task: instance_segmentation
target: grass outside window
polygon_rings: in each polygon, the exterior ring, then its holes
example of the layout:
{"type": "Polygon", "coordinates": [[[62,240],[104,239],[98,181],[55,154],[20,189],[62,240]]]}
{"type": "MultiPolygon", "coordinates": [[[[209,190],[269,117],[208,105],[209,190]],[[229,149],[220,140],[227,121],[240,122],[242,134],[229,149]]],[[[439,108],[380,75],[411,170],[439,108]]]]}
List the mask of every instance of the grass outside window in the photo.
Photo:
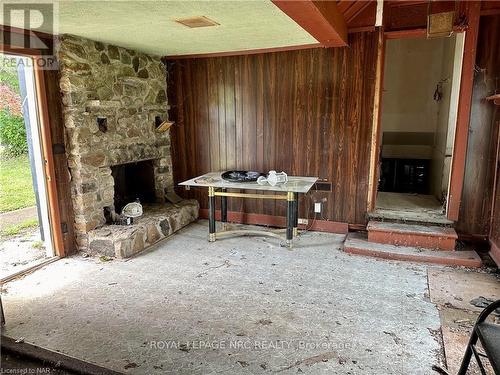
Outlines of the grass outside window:
{"type": "Polygon", "coordinates": [[[16,210],[22,208],[33,206],[36,204],[32,181],[30,165],[28,155],[27,154],[12,158],[0,158],[0,213],[16,210]]]}

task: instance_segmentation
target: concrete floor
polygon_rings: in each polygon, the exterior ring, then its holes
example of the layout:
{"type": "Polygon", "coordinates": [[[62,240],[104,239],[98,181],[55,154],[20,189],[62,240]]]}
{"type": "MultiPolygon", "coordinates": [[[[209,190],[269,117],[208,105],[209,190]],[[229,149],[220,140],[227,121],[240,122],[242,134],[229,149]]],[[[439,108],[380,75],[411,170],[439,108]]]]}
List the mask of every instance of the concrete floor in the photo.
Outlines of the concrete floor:
{"type": "Polygon", "coordinates": [[[41,239],[39,226],[35,228],[30,228],[17,235],[8,237],[0,238],[0,279],[10,276],[16,273],[27,269],[41,263],[45,260],[48,259],[46,250],[41,239]]]}
{"type": "Polygon", "coordinates": [[[395,220],[406,220],[418,222],[426,222],[438,224],[452,224],[452,222],[446,219],[445,213],[442,204],[432,195],[413,194],[386,192],[378,192],[376,202],[376,210],[370,214],[370,217],[375,218],[395,220]]]}
{"type": "Polygon", "coordinates": [[[307,373],[312,374],[430,374],[432,365],[442,363],[439,312],[428,299],[427,266],[347,255],[340,250],[344,236],[321,233],[307,233],[297,240],[293,252],[277,246],[274,238],[236,238],[207,243],[207,222],[200,221],[189,226],[147,252],[127,261],[102,262],[95,258],[71,257],[51,264],[19,280],[6,284],[3,298],[7,321],[5,334],[11,337],[24,337],[26,341],[122,372],[133,374],[248,374],[278,372],[285,374],[307,373]]]}
{"type": "Polygon", "coordinates": [[[29,358],[24,357],[17,354],[7,353],[3,350],[0,354],[0,368],[6,372],[4,373],[19,374],[26,374],[30,373],[35,374],[39,373],[63,375],[77,375],[77,373],[64,370],[55,367],[41,361],[29,358]]]}

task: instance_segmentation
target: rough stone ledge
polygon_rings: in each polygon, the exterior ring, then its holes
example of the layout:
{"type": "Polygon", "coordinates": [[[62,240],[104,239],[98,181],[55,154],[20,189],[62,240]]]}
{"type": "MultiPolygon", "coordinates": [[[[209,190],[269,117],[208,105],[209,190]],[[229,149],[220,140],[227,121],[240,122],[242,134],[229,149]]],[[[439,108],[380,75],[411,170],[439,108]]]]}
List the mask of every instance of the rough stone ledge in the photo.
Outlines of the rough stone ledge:
{"type": "Polygon", "coordinates": [[[106,225],[88,232],[88,239],[89,243],[88,252],[95,255],[103,255],[120,258],[127,258],[140,252],[157,242],[169,236],[198,218],[199,210],[199,203],[195,200],[184,200],[176,205],[170,204],[157,204],[144,206],[144,215],[134,220],[134,224],[129,226],[113,225],[106,225]]]}

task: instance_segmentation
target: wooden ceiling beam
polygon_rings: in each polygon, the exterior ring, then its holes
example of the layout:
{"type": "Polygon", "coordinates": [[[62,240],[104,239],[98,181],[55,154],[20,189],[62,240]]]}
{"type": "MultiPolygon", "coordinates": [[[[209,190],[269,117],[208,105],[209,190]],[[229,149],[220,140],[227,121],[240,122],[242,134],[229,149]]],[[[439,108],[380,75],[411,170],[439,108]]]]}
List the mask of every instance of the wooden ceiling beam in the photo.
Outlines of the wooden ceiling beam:
{"type": "Polygon", "coordinates": [[[335,1],[297,0],[299,1],[281,0],[272,0],[275,5],[279,8],[299,25],[325,47],[338,47],[347,46],[347,24],[335,1]]]}
{"type": "Polygon", "coordinates": [[[347,24],[351,23],[356,17],[362,13],[365,9],[371,5],[371,1],[360,1],[358,2],[354,2],[352,7],[350,7],[344,14],[343,12],[347,24]]]}

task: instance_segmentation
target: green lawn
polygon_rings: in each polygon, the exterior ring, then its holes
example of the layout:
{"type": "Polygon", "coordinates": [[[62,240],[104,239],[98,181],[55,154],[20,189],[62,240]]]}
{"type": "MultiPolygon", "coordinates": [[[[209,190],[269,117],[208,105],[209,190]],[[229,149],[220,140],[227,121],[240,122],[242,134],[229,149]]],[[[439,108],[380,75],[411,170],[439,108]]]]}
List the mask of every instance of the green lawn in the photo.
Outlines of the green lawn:
{"type": "Polygon", "coordinates": [[[23,155],[15,158],[0,158],[0,213],[14,210],[35,205],[35,197],[32,184],[32,180],[29,160],[27,155],[23,155]]]}

